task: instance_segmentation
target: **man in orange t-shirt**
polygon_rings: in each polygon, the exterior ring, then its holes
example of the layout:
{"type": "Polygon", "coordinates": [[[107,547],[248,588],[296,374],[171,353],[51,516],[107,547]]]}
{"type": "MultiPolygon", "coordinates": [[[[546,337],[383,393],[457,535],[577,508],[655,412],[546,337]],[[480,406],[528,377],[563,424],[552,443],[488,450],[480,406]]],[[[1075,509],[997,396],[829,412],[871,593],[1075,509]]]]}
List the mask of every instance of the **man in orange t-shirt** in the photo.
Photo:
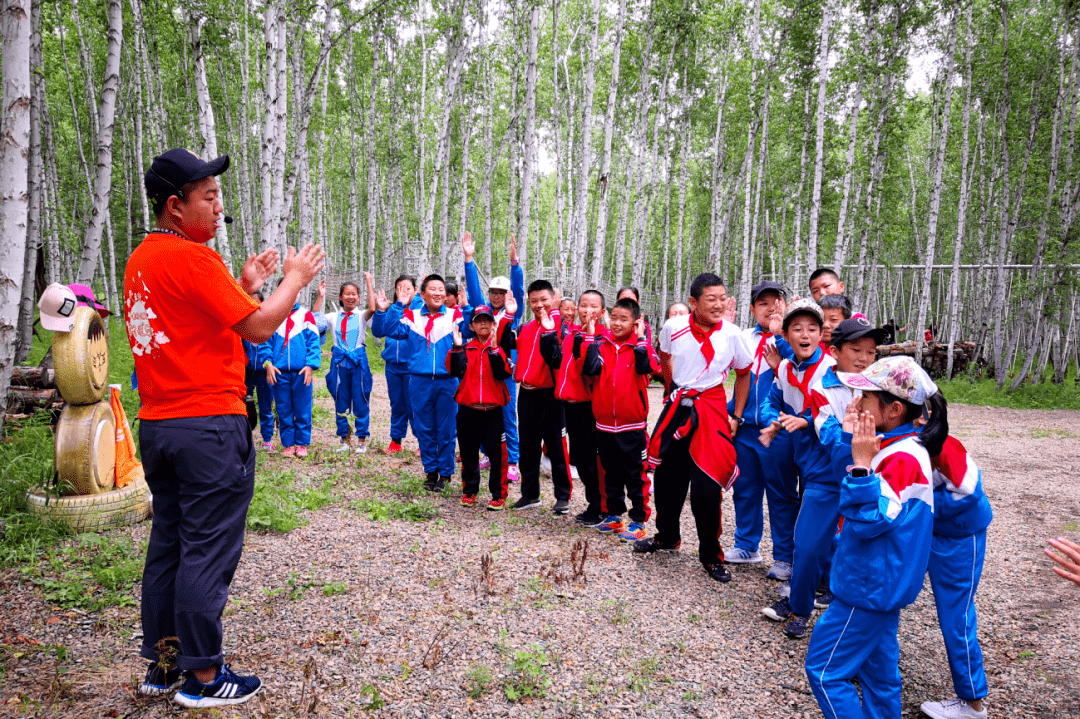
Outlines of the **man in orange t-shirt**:
{"type": "Polygon", "coordinates": [[[142,583],[142,656],[152,661],[139,691],[143,695],[166,694],[179,686],[176,702],[194,708],[243,703],[263,688],[257,676],[237,676],[223,663],[221,618],[230,584],[241,555],[247,509],[254,491],[255,451],[244,402],[246,357],[240,340],[263,343],[289,314],[298,294],[321,270],[325,255],[318,246],[308,245],[298,253],[291,248],[283,264],[284,276],[274,293],[260,305],[250,297],[278,267],[279,253],[274,249],[247,258],[239,281],[233,278],[219,255],[205,244],[214,238],[223,214],[216,177],[229,167],[228,155],[206,162],[185,149],[173,149],[155,158],[143,181],[156,215],[156,226],[129,257],[124,279],[125,318],[142,400],[139,435],[147,482],[153,495],[154,513],[142,583]]]}

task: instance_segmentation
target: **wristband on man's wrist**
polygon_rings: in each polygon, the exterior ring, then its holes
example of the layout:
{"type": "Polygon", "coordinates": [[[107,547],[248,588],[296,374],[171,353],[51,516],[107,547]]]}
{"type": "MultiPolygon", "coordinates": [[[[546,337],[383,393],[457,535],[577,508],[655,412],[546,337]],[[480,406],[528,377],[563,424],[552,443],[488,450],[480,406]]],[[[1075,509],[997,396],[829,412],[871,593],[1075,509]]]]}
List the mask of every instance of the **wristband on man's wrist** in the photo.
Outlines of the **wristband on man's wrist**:
{"type": "Polygon", "coordinates": [[[273,365],[272,364],[271,360],[265,360],[262,366],[263,366],[264,369],[269,369],[269,367],[273,365]]]}

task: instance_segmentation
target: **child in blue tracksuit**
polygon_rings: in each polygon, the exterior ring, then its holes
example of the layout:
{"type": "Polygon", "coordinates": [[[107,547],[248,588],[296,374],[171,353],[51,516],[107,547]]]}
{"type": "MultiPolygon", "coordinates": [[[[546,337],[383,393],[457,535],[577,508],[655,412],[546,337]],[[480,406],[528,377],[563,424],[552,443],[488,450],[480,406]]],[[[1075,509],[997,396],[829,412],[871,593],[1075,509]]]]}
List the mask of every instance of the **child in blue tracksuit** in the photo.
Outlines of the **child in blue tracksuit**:
{"type": "Polygon", "coordinates": [[[851,466],[840,486],[840,511],[844,519],[831,569],[832,603],[816,624],[806,657],[806,675],[825,718],[895,718],[901,715],[898,630],[900,609],[913,603],[921,590],[930,555],[934,518],[934,497],[931,457],[939,454],[948,432],[947,406],[931,380],[910,356],[885,358],[858,374],[838,373],[838,380],[863,394],[851,404],[844,423],[853,428],[851,466]],[[929,402],[932,417],[919,434],[913,423],[929,402]],[[858,677],[858,689],[851,683],[858,677]]]}
{"type": "Polygon", "coordinates": [[[306,457],[311,438],[313,391],[313,373],[321,364],[321,350],[318,331],[313,314],[296,303],[291,313],[266,343],[261,346],[260,362],[266,367],[266,381],[272,386],[277,410],[284,456],[306,457]]]}
{"type": "Polygon", "coordinates": [[[732,489],[736,520],[733,549],[725,552],[725,561],[732,563],[757,563],[762,561],[758,548],[764,530],[763,499],[768,498],[773,564],[768,574],[769,578],[786,581],[790,578],[794,551],[794,528],[799,509],[798,482],[791,437],[788,433],[779,434],[766,449],[759,440],[760,431],[768,424],[763,417],[763,406],[773,387],[775,373],[766,358],[774,346],[785,359],[793,358],[790,347],[780,334],[771,328],[774,316],[782,318],[786,307],[784,289],[778,282],[766,281],[753,286],[751,293],[751,310],[757,322],[755,327],[743,331],[743,339],[754,359],[751,369],[752,385],[742,416],[736,416],[734,399],[729,401],[728,413],[741,424],[734,438],[739,476],[732,489]]]}
{"type": "Polygon", "coordinates": [[[266,343],[256,345],[242,339],[243,345],[247,359],[246,380],[249,394],[254,394],[258,405],[258,411],[259,427],[263,442],[262,446],[264,450],[271,450],[274,431],[273,398],[273,390],[267,382],[266,372],[262,370],[259,358],[260,350],[266,343]]]}
{"type": "Polygon", "coordinates": [[[983,704],[988,688],[977,631],[978,624],[974,600],[981,576],[986,551],[986,530],[992,520],[992,509],[983,489],[980,470],[959,441],[950,435],[945,441],[940,453],[932,459],[934,486],[934,525],[928,569],[940,626],[944,639],[956,697],[942,702],[926,702],[921,705],[922,712],[934,719],[985,719],[987,712],[983,704]]]}
{"type": "Polygon", "coordinates": [[[810,439],[802,462],[811,469],[804,474],[804,494],[794,531],[795,559],[788,597],[762,612],[772,619],[784,619],[783,632],[794,639],[805,636],[807,621],[814,608],[826,608],[831,598],[825,589],[818,593],[822,578],[828,579],[828,571],[840,516],[840,485],[851,459],[850,433],[844,434],[842,424],[854,393],[839,381],[837,372],[855,373],[868,368],[875,359],[877,344],[883,333],[864,318],[845,320],[832,330],[830,352],[836,364],[826,370],[810,387],[810,439]]]}
{"type": "MultiPolygon", "coordinates": [[[[516,302],[517,311],[513,314],[511,327],[516,330],[520,325],[525,309],[525,288],[523,271],[518,262],[516,240],[512,238],[509,249],[511,268],[509,277],[499,276],[492,279],[489,285],[487,303],[482,295],[478,272],[473,261],[475,246],[469,232],[462,239],[465,267],[466,287],[469,305],[474,307],[485,304],[489,305],[495,313],[497,325],[507,316],[506,303],[507,292],[511,292],[516,302]]],[[[508,461],[508,477],[511,482],[518,481],[519,443],[517,412],[517,382],[512,376],[505,381],[511,399],[503,409],[505,438],[508,461]]],[[[511,365],[516,362],[516,349],[510,356],[511,365]]]]}
{"type": "MultiPolygon", "coordinates": [[[[346,282],[341,285],[338,298],[342,308],[340,312],[331,314],[327,319],[332,340],[331,366],[327,376],[328,389],[335,402],[336,432],[340,442],[338,451],[349,451],[349,414],[354,417],[356,442],[355,453],[360,454],[366,453],[366,441],[369,435],[369,403],[373,380],[368,361],[365,344],[367,324],[374,313],[374,295],[369,291],[369,309],[361,310],[359,306],[360,299],[359,286],[351,282],[346,282]]],[[[370,273],[365,273],[370,284],[370,273]]]]}
{"type": "MultiPolygon", "coordinates": [[[[385,375],[391,408],[390,427],[390,442],[386,450],[387,454],[402,452],[402,443],[412,422],[414,435],[416,430],[412,415],[409,383],[410,379],[409,364],[410,352],[408,339],[397,339],[387,336],[381,356],[385,363],[385,375]]],[[[400,274],[395,281],[393,299],[387,311],[385,326],[392,327],[399,322],[407,308],[417,311],[424,305],[417,291],[414,277],[400,274]]],[[[372,334],[376,337],[384,337],[372,324],[372,334]]],[[[369,280],[368,285],[369,297],[373,296],[373,288],[369,280]]]]}
{"type": "Polygon", "coordinates": [[[421,284],[421,294],[424,304],[419,310],[406,309],[397,321],[388,312],[391,302],[380,292],[372,324],[372,334],[398,340],[406,340],[409,374],[409,392],[412,404],[413,427],[420,445],[421,458],[426,476],[425,489],[432,492],[441,492],[454,473],[457,405],[454,396],[459,382],[447,370],[446,355],[452,349],[454,328],[458,326],[463,337],[472,337],[470,328],[471,306],[458,306],[451,310],[445,306],[445,282],[441,276],[432,274],[426,277],[421,284]]]}

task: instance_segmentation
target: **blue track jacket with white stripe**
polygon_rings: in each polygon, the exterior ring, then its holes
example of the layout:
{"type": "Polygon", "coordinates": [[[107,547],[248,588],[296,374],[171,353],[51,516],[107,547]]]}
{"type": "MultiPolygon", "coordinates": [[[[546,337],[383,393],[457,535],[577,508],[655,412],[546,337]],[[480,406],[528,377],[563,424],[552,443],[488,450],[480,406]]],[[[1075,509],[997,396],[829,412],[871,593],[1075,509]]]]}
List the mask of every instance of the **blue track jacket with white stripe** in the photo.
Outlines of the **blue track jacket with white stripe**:
{"type": "Polygon", "coordinates": [[[424,304],[419,310],[406,309],[396,323],[388,312],[377,311],[372,318],[372,335],[407,341],[405,353],[409,374],[433,377],[450,377],[446,364],[446,357],[453,345],[453,327],[458,326],[464,340],[474,335],[469,327],[473,307],[467,305],[449,309],[445,305],[432,313],[424,304]]]}
{"type": "Polygon", "coordinates": [[[270,338],[267,342],[260,345],[260,365],[268,358],[278,370],[297,371],[307,366],[317,370],[321,362],[321,350],[319,334],[313,314],[296,303],[291,313],[270,338]]]}
{"type": "Polygon", "coordinates": [[[918,441],[913,425],[907,423],[885,434],[879,451],[872,460],[870,474],[864,477],[845,476],[841,486],[839,509],[844,521],[832,563],[830,584],[833,595],[849,605],[875,612],[889,612],[913,603],[922,589],[930,553],[933,529],[934,497],[931,462],[928,453],[918,441]]]}
{"type": "MultiPolygon", "coordinates": [[[[780,364],[770,393],[760,405],[760,419],[763,427],[777,420],[781,412],[804,418],[812,425],[811,402],[805,401],[812,387],[836,361],[818,347],[809,359],[801,363],[785,359],[780,364]],[[800,388],[796,383],[801,383],[805,389],[800,388]]],[[[789,435],[793,443],[794,458],[804,480],[828,483],[831,463],[828,453],[824,451],[813,430],[809,427],[789,435]]],[[[785,434],[787,430],[781,430],[781,434],[785,434]]]]}
{"type": "Polygon", "coordinates": [[[835,373],[835,367],[830,367],[811,388],[811,411],[813,428],[821,450],[828,459],[828,469],[806,479],[821,485],[826,485],[834,491],[839,491],[841,482],[847,473],[847,468],[852,462],[851,445],[852,435],[843,431],[843,419],[853,398],[853,391],[841,383],[835,373]]]}
{"type": "MultiPolygon", "coordinates": [[[[387,363],[398,365],[407,364],[410,354],[408,338],[401,340],[387,337],[380,357],[387,363]]],[[[400,321],[406,308],[401,302],[396,301],[387,309],[387,326],[392,326],[400,321]]],[[[423,299],[417,292],[410,303],[410,309],[419,310],[423,305],[423,299]]],[[[384,337],[384,335],[377,334],[374,328],[374,316],[372,322],[372,334],[376,337],[384,337]]]]}
{"type": "Polygon", "coordinates": [[[941,453],[932,459],[934,486],[934,534],[945,537],[960,538],[969,536],[985,530],[991,522],[993,517],[991,506],[983,490],[980,469],[970,457],[961,442],[950,435],[943,445],[941,453]]]}
{"type": "MultiPolygon", "coordinates": [[[[793,354],[790,346],[781,334],[771,335],[758,323],[755,327],[742,330],[742,338],[754,360],[751,366],[752,382],[742,417],[747,425],[762,427],[767,425],[762,416],[762,408],[772,390],[775,374],[771,367],[765,359],[764,354],[765,349],[771,346],[775,346],[783,359],[793,359],[793,354]]],[[[728,415],[733,417],[735,409],[735,401],[733,396],[728,403],[728,415]]]]}

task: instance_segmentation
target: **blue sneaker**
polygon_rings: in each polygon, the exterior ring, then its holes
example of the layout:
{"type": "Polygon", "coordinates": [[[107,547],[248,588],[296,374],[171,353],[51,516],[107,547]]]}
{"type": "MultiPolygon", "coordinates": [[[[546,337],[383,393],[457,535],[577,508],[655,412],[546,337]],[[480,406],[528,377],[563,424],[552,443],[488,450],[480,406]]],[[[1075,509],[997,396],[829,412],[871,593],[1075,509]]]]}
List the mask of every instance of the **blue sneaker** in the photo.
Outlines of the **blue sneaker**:
{"type": "Polygon", "coordinates": [[[261,680],[254,676],[237,676],[227,664],[218,669],[217,677],[212,684],[203,684],[196,679],[193,673],[189,673],[180,690],[174,697],[174,701],[183,706],[190,708],[205,708],[245,703],[259,693],[263,687],[261,680]]]}
{"type": "Polygon", "coordinates": [[[814,603],[815,609],[827,609],[830,605],[833,598],[833,595],[829,589],[823,589],[816,593],[814,603]]]}
{"type": "Polygon", "coordinates": [[[636,522],[631,522],[619,536],[620,540],[624,542],[635,542],[644,538],[646,534],[646,528],[644,524],[636,522]]]}
{"type": "Polygon", "coordinates": [[[604,533],[611,533],[620,534],[625,531],[626,528],[621,517],[617,516],[609,516],[608,518],[595,527],[597,530],[604,533]]]}
{"type": "Polygon", "coordinates": [[[807,631],[807,625],[808,617],[799,615],[793,613],[787,617],[782,627],[783,633],[793,639],[800,639],[804,637],[807,631]]]}
{"type": "Polygon", "coordinates": [[[174,666],[169,669],[164,669],[160,663],[153,662],[148,667],[145,679],[138,689],[140,695],[149,697],[167,694],[179,689],[183,680],[182,671],[174,666]]]}
{"type": "Polygon", "coordinates": [[[774,621],[785,621],[792,613],[788,598],[784,597],[772,605],[761,610],[762,615],[774,621]]]}

